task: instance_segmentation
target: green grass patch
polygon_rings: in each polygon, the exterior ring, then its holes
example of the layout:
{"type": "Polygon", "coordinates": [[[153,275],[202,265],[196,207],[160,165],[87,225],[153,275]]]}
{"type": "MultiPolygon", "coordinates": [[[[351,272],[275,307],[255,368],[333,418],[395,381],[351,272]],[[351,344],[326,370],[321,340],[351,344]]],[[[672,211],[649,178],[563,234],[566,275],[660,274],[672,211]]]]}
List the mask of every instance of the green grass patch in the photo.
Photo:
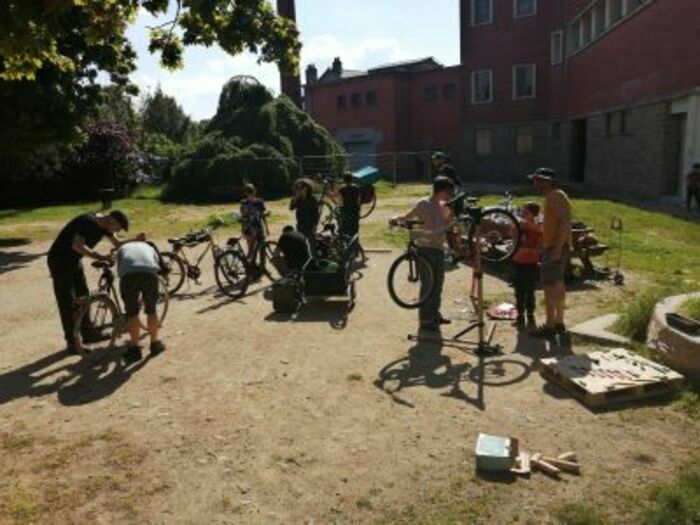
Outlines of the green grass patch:
{"type": "Polygon", "coordinates": [[[568,503],[563,505],[554,511],[553,515],[555,523],[559,525],[604,525],[609,523],[595,508],[585,503],[576,502],[574,503],[568,503]]]}
{"type": "Polygon", "coordinates": [[[646,511],[640,518],[640,522],[646,525],[693,524],[700,524],[700,458],[696,460],[683,469],[675,479],[666,483],[659,484],[652,489],[646,511]]]}
{"type": "Polygon", "coordinates": [[[666,289],[659,288],[655,288],[642,293],[627,303],[618,320],[611,328],[613,332],[629,337],[636,341],[641,342],[646,341],[647,329],[657,303],[669,295],[670,291],[666,289]]]}
{"type": "Polygon", "coordinates": [[[700,297],[696,297],[686,300],[681,306],[677,312],[689,318],[700,321],[700,297]]]}
{"type": "Polygon", "coordinates": [[[673,404],[674,409],[684,414],[693,420],[700,421],[700,382],[696,381],[689,381],[685,386],[685,387],[673,404]]]}

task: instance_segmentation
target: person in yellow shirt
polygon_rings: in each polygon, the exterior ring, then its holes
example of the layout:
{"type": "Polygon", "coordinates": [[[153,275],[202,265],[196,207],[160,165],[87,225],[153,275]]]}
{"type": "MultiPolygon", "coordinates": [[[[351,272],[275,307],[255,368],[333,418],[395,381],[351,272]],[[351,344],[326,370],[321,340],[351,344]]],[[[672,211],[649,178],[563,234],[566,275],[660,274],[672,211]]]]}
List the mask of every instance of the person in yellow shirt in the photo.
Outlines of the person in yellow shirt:
{"type": "Polygon", "coordinates": [[[559,188],[556,172],[549,168],[539,168],[528,177],[533,183],[536,191],[544,197],[544,204],[543,233],[541,263],[541,278],[544,291],[546,308],[546,323],[532,333],[539,337],[553,337],[558,333],[566,333],[564,315],[566,298],[565,273],[570,258],[572,213],[570,200],[564,191],[559,188]]]}

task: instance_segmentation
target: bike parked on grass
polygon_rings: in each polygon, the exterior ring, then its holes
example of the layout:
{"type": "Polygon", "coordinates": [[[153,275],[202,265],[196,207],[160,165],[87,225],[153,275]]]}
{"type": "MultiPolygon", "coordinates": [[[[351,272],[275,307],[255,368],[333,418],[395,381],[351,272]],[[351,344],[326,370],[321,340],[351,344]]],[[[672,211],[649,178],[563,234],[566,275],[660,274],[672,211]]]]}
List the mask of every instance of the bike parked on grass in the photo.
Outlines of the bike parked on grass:
{"type": "MultiPolygon", "coordinates": [[[[76,311],[73,337],[75,347],[85,353],[95,350],[100,347],[112,348],[118,338],[126,331],[126,317],[116,290],[113,268],[114,262],[96,261],[91,265],[102,272],[98,282],[97,289],[80,302],[76,311]]],[[[156,308],[157,316],[161,326],[168,312],[169,298],[166,280],[159,276],[159,297],[156,308]]],[[[141,327],[147,331],[147,326],[140,317],[141,327]]]]}

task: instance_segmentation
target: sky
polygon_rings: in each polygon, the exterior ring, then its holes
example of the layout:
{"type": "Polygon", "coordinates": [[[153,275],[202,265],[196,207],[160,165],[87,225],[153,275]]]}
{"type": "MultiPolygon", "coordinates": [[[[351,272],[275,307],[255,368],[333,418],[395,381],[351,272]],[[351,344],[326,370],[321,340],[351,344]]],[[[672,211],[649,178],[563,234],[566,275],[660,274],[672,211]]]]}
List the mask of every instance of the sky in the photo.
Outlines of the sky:
{"type": "MultiPolygon", "coordinates": [[[[389,62],[433,56],[445,65],[453,65],[459,63],[459,0],[297,0],[297,19],[303,47],[301,56],[302,74],[309,63],[314,63],[321,74],[331,63],[334,57],[340,56],[346,69],[365,69],[389,62]]],[[[132,81],[141,88],[142,93],[153,91],[159,84],[164,92],[176,98],[187,113],[197,120],[211,117],[215,113],[221,88],[227,80],[236,75],[252,75],[275,93],[279,93],[279,77],[276,67],[270,64],[258,65],[256,56],[249,54],[232,57],[217,47],[188,47],[184,55],[184,67],[173,73],[160,67],[157,57],[148,52],[148,26],[156,25],[153,18],[142,10],[135,24],[129,28],[128,35],[138,55],[137,69],[132,75],[132,81]]]]}

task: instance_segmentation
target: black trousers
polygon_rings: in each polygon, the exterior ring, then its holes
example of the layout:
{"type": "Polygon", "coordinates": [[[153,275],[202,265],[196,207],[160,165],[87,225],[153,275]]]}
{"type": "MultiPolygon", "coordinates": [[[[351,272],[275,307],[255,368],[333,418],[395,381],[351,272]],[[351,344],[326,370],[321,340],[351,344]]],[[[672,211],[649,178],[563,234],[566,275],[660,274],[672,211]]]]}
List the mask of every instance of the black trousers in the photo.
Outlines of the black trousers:
{"type": "Polygon", "coordinates": [[[687,188],[686,199],[686,203],[687,211],[691,212],[693,200],[695,201],[698,211],[700,211],[700,189],[694,188],[687,188]]]}
{"type": "Polygon", "coordinates": [[[535,295],[536,286],[539,280],[539,268],[537,263],[529,264],[520,264],[516,263],[514,266],[514,285],[516,300],[516,306],[519,316],[523,316],[526,314],[529,316],[534,314],[536,304],[535,295]]]}
{"type": "Polygon", "coordinates": [[[81,263],[74,264],[49,260],[49,268],[53,284],[54,293],[58,308],[65,339],[68,344],[72,343],[73,339],[75,303],[76,298],[88,296],[89,292],[84,271],[81,263]]]}

